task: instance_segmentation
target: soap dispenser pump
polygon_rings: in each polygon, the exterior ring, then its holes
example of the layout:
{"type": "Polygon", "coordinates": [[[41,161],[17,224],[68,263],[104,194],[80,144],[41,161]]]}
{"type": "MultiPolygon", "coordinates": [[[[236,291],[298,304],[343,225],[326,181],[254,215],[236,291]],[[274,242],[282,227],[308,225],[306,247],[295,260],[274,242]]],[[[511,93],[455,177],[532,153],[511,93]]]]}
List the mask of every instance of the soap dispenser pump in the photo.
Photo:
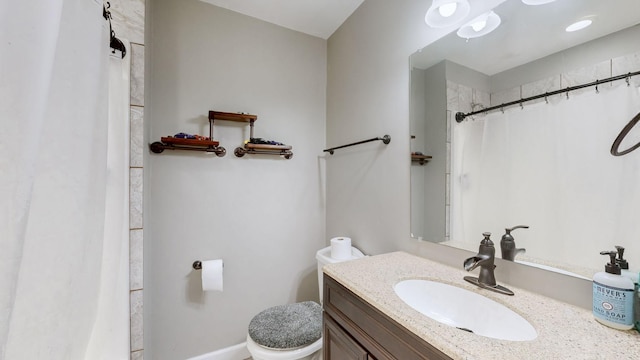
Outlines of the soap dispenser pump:
{"type": "Polygon", "coordinates": [[[596,320],[601,323],[610,327],[621,330],[628,330],[633,328],[633,303],[634,283],[629,278],[621,276],[621,270],[616,260],[617,251],[601,251],[600,255],[610,255],[610,262],[605,265],[605,272],[598,272],[593,277],[593,313],[596,320]]]}
{"type": "Polygon", "coordinates": [[[624,254],[625,248],[621,246],[615,246],[617,253],[616,263],[620,266],[621,271],[621,275],[630,279],[634,284],[638,284],[638,273],[629,270],[629,265],[628,261],[624,258],[624,254]]]}

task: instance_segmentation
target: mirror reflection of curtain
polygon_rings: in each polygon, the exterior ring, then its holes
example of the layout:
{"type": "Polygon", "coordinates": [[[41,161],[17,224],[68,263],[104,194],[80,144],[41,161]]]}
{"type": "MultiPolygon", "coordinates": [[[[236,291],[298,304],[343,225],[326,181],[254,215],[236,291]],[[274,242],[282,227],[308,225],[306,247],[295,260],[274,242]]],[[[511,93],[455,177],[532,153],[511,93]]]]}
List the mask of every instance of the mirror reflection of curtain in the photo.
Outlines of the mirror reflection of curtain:
{"type": "MultiPolygon", "coordinates": [[[[0,359],[84,359],[90,346],[90,338],[96,335],[101,289],[102,268],[105,263],[105,207],[107,191],[107,152],[108,24],[102,16],[102,1],[38,0],[0,2],[0,157],[0,275],[0,359]]],[[[119,295],[102,293],[112,299],[119,295]]],[[[128,348],[123,354],[128,358],[128,348]]]]}
{"type": "MultiPolygon", "coordinates": [[[[479,243],[482,231],[492,231],[494,243],[498,244],[505,228],[520,224],[530,225],[531,229],[521,230],[515,234],[517,247],[527,248],[527,255],[600,270],[607,260],[598,253],[603,250],[614,250],[613,245],[623,245],[631,264],[640,266],[640,222],[637,217],[640,212],[640,153],[634,152],[622,157],[613,157],[609,151],[612,143],[621,128],[640,111],[640,92],[637,86],[628,86],[622,81],[611,86],[601,86],[599,94],[593,87],[569,94],[569,99],[562,95],[545,102],[524,105],[523,109],[515,107],[487,114],[454,126],[453,140],[452,225],[452,238],[469,243],[479,243]]],[[[638,134],[628,138],[622,149],[638,142],[638,134]]]]}

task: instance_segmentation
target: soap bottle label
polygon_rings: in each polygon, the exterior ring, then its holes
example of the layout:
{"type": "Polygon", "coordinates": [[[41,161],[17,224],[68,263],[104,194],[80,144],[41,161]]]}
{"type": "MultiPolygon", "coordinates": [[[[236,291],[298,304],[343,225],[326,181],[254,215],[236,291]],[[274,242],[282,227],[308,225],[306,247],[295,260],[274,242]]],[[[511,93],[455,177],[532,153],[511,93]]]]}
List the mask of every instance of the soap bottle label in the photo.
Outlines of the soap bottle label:
{"type": "Polygon", "coordinates": [[[593,284],[593,313],[600,318],[612,322],[623,325],[629,325],[633,324],[633,289],[622,289],[605,285],[594,281],[593,284]]]}

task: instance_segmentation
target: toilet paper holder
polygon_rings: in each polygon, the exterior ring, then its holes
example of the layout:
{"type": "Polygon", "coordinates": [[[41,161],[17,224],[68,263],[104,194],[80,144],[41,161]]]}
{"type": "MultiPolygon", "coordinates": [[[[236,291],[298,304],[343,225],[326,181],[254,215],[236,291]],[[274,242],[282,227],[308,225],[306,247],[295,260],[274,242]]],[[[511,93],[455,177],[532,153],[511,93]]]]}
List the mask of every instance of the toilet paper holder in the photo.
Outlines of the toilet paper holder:
{"type": "MultiPolygon", "coordinates": [[[[193,262],[192,266],[194,270],[202,270],[202,261],[198,260],[197,260],[193,262]]],[[[224,268],[224,265],[223,266],[224,268]]]]}

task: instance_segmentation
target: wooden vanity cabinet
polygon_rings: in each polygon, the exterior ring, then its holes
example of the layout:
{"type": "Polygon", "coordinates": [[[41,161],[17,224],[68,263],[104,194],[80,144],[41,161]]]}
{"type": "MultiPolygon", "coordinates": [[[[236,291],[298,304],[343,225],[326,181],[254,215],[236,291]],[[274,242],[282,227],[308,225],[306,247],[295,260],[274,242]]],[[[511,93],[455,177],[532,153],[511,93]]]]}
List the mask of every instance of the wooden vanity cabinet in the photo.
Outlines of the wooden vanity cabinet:
{"type": "Polygon", "coordinates": [[[324,274],[324,284],[323,297],[324,301],[323,330],[324,339],[323,350],[323,360],[362,360],[375,359],[380,360],[393,359],[404,360],[423,359],[434,360],[446,359],[451,360],[451,358],[403,327],[394,320],[376,309],[329,276],[324,274]]]}

